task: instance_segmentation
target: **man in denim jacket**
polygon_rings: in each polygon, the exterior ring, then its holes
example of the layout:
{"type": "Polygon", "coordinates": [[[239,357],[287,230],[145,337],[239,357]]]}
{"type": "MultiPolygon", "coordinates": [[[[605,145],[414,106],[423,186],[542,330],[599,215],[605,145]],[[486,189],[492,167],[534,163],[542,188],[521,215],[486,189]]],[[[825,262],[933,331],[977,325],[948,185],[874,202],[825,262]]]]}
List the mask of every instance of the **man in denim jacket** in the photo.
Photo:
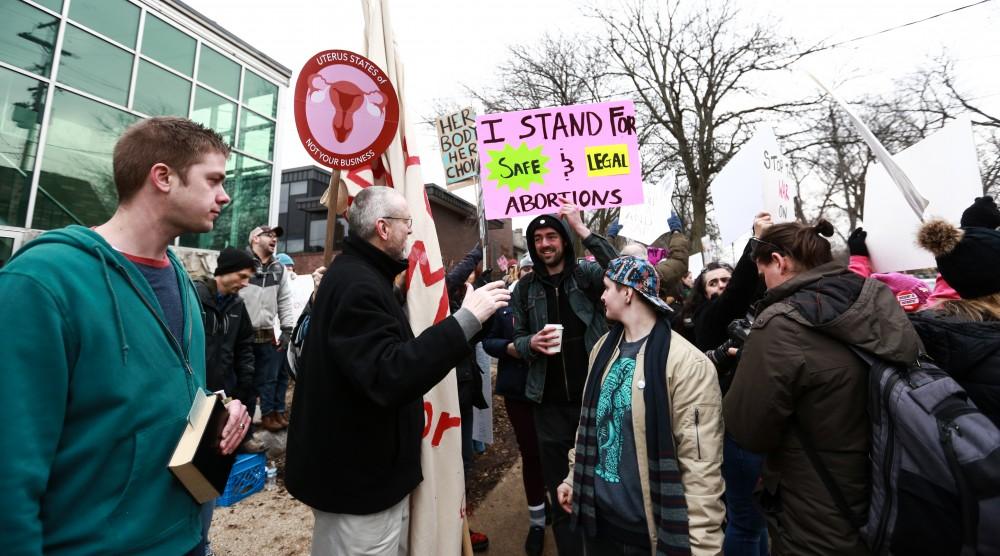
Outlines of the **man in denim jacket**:
{"type": "Polygon", "coordinates": [[[558,216],[545,215],[535,218],[527,228],[528,249],[536,271],[518,282],[511,299],[514,318],[514,347],[529,366],[525,395],[536,403],[534,415],[546,488],[552,501],[553,529],[559,553],[565,555],[582,553],[581,538],[569,530],[568,516],[555,504],[557,488],[565,476],[567,452],[574,447],[576,429],[578,425],[583,388],[588,370],[588,354],[596,342],[608,330],[600,299],[603,289],[603,274],[609,262],[617,256],[617,250],[604,238],[593,233],[583,224],[578,208],[571,204],[562,204],[558,216]],[[594,255],[597,262],[577,261],[568,227],[583,240],[583,245],[594,255]],[[561,330],[546,325],[562,325],[561,330]]]}

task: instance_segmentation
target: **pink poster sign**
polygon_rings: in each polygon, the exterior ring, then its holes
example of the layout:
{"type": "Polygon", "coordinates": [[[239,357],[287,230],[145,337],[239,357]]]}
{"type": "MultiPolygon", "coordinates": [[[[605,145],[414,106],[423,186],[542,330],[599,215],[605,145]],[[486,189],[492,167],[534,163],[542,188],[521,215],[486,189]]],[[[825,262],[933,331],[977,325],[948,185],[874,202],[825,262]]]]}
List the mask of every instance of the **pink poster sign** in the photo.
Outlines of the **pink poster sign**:
{"type": "Polygon", "coordinates": [[[586,210],[643,203],[643,197],[634,105],[630,100],[481,115],[476,118],[485,214],[488,220],[557,212],[561,198],[586,210]]]}

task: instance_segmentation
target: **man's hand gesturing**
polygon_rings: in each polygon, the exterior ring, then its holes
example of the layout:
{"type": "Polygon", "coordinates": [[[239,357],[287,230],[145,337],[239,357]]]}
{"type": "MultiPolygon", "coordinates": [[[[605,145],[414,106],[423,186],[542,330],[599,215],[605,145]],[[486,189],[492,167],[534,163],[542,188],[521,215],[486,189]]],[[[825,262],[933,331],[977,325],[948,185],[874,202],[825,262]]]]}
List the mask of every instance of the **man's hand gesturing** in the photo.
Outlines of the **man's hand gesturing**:
{"type": "Polygon", "coordinates": [[[461,307],[472,312],[482,324],[499,309],[507,306],[510,297],[510,293],[502,281],[493,281],[477,289],[473,289],[470,284],[466,284],[467,291],[461,307]]]}

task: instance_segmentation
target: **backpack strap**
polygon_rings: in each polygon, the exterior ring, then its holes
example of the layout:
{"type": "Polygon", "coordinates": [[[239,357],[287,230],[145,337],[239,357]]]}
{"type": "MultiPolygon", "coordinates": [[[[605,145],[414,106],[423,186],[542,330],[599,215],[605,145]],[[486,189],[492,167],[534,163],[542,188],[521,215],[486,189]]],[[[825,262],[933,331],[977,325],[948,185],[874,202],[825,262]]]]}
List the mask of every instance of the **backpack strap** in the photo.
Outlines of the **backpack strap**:
{"type": "Polygon", "coordinates": [[[859,530],[867,522],[852,511],[845,498],[829,470],[823,462],[809,437],[799,425],[797,421],[793,416],[791,427],[802,445],[810,461],[843,517],[847,520],[854,529],[859,530]]]}
{"type": "Polygon", "coordinates": [[[962,435],[959,427],[954,423],[955,419],[969,412],[964,404],[944,402],[933,412],[938,424],[939,437],[945,457],[953,476],[956,485],[962,522],[963,544],[960,556],[972,556],[976,554],[976,548],[978,541],[979,507],[978,502],[979,498],[969,484],[960,464],[953,442],[953,434],[962,435]]]}

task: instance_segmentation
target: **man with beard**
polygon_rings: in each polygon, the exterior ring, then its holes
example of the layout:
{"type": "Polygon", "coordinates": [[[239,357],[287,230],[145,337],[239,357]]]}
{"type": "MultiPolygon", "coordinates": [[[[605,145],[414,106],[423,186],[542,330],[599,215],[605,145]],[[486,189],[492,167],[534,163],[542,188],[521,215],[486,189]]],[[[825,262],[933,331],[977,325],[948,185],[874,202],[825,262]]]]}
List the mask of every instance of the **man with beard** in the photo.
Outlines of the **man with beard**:
{"type": "MultiPolygon", "coordinates": [[[[260,226],[250,232],[249,241],[250,251],[254,258],[255,272],[248,286],[240,291],[255,330],[253,351],[255,360],[254,384],[260,397],[261,426],[273,433],[288,427],[288,420],[285,414],[285,397],[289,380],[282,365],[287,347],[296,321],[292,305],[293,295],[289,277],[290,273],[275,256],[277,241],[284,231],[280,227],[260,226]],[[280,337],[276,339],[273,326],[276,315],[280,317],[281,329],[280,337]]],[[[248,409],[252,416],[255,408],[252,403],[248,409]]]]}
{"type": "Polygon", "coordinates": [[[608,329],[601,301],[604,271],[617,252],[605,238],[592,233],[583,223],[577,206],[563,203],[557,216],[545,215],[534,218],[527,228],[528,248],[535,270],[519,281],[512,295],[512,306],[514,317],[514,347],[529,366],[525,396],[535,403],[534,414],[544,481],[550,498],[550,510],[553,514],[553,530],[560,555],[582,554],[582,538],[569,529],[569,516],[558,506],[556,491],[566,474],[566,455],[574,446],[590,350],[608,329]],[[567,223],[598,262],[577,261],[567,223]]]}

